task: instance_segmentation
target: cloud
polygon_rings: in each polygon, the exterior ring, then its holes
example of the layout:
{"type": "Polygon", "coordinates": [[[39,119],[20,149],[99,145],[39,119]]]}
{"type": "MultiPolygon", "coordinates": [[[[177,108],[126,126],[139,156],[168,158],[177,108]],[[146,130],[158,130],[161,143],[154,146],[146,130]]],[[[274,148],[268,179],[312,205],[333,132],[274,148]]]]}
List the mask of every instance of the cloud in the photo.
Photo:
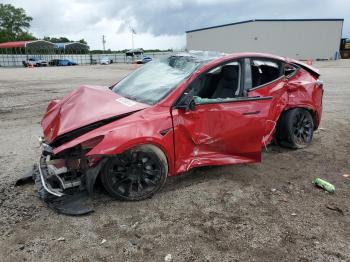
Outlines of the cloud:
{"type": "Polygon", "coordinates": [[[2,1],[22,7],[34,18],[31,31],[40,37],[45,36],[66,36],[73,39],[86,38],[92,48],[101,48],[101,37],[104,33],[107,37],[107,47],[113,49],[131,48],[130,27],[134,27],[137,32],[135,40],[137,46],[147,48],[180,48],[185,46],[185,31],[198,28],[251,19],[306,18],[346,18],[342,35],[350,37],[350,27],[347,22],[350,18],[350,2],[346,0],[286,0],[282,1],[276,0],[262,0],[258,1],[238,0],[169,0],[165,1],[153,0],[98,0],[8,0],[2,1]]]}
{"type": "Polygon", "coordinates": [[[121,30],[125,30],[131,21],[135,21],[134,27],[141,32],[148,32],[155,35],[174,34],[182,34],[187,30],[250,19],[264,18],[268,19],[277,18],[309,18],[350,17],[350,2],[346,1],[312,0],[305,1],[299,0],[285,0],[283,1],[271,0],[249,1],[245,0],[218,0],[214,1],[208,0],[187,1],[183,0],[171,1],[161,1],[155,0],[143,1],[130,1],[125,5],[110,6],[109,11],[106,15],[116,18],[122,21],[121,30]]]}

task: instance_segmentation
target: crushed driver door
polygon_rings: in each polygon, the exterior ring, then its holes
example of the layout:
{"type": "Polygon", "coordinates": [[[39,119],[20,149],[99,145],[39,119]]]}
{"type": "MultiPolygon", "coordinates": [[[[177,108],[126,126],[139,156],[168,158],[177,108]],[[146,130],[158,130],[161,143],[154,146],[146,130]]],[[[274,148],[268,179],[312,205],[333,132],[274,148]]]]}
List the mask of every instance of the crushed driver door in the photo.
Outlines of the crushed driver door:
{"type": "Polygon", "coordinates": [[[255,162],[261,161],[261,150],[262,140],[265,130],[266,121],[272,97],[246,97],[242,98],[236,98],[229,101],[213,103],[208,103],[196,105],[195,109],[187,111],[180,109],[172,109],[174,129],[175,165],[176,172],[183,172],[197,166],[215,165],[236,164],[255,162]]]}

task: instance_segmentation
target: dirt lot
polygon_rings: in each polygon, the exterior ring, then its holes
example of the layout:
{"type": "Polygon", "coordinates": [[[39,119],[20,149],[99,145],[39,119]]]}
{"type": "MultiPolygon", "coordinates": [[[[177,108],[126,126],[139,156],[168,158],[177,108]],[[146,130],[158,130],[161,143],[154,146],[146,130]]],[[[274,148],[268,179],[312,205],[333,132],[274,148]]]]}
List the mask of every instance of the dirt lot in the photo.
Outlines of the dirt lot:
{"type": "Polygon", "coordinates": [[[163,190],[151,199],[140,202],[114,202],[101,188],[94,196],[95,214],[83,217],[70,217],[56,214],[38,199],[33,185],[14,187],[14,181],[33,163],[38,160],[39,150],[36,137],[42,133],[38,124],[49,99],[60,97],[81,84],[92,84],[109,85],[130,72],[133,67],[122,65],[24,69],[26,68],[0,69],[0,261],[162,261],[170,253],[173,261],[350,261],[350,178],[343,178],[343,174],[350,173],[350,61],[320,62],[316,64],[321,70],[325,84],[324,113],[321,130],[315,133],[313,144],[304,150],[293,151],[271,146],[263,155],[263,163],[253,165],[201,168],[177,177],[169,178],[163,190]],[[334,194],[328,194],[314,187],[310,182],[317,177],[322,177],[334,183],[338,191],[334,194]],[[332,210],[328,208],[339,208],[342,212],[332,210]]]}

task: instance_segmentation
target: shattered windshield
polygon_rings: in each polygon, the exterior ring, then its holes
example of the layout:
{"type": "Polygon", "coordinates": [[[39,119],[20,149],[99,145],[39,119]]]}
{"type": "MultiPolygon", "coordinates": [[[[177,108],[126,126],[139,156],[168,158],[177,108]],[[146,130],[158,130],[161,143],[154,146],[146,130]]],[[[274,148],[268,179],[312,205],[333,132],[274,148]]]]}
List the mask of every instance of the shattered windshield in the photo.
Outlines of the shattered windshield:
{"type": "Polygon", "coordinates": [[[158,61],[152,61],[143,66],[125,78],[114,86],[112,90],[116,93],[129,99],[148,104],[154,104],[161,100],[181,82],[188,77],[201,65],[201,61],[197,60],[191,56],[185,56],[174,55],[158,61]]]}

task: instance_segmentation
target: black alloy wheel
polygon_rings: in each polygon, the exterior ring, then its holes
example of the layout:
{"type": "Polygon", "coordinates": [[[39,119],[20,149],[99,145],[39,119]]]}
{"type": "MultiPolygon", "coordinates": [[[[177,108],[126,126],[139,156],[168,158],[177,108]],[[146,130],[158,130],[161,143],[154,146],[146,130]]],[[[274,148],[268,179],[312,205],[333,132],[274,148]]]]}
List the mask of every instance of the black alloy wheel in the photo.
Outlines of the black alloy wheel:
{"type": "Polygon", "coordinates": [[[314,128],[314,124],[312,116],[308,110],[300,108],[296,108],[284,112],[281,118],[278,122],[276,136],[278,143],[282,146],[297,149],[303,148],[311,144],[313,136],[314,128]]]}
{"type": "Polygon", "coordinates": [[[142,146],[137,148],[129,150],[117,156],[110,159],[106,164],[101,174],[101,179],[104,186],[109,193],[114,197],[121,200],[136,201],[145,199],[150,197],[159,190],[164,185],[168,172],[168,168],[165,155],[161,150],[153,146],[142,146]]]}
{"type": "Polygon", "coordinates": [[[306,113],[304,113],[308,111],[300,111],[295,117],[293,124],[293,133],[294,137],[293,139],[295,142],[299,147],[303,147],[307,145],[311,142],[313,135],[313,125],[311,117],[308,117],[306,113]]]}

